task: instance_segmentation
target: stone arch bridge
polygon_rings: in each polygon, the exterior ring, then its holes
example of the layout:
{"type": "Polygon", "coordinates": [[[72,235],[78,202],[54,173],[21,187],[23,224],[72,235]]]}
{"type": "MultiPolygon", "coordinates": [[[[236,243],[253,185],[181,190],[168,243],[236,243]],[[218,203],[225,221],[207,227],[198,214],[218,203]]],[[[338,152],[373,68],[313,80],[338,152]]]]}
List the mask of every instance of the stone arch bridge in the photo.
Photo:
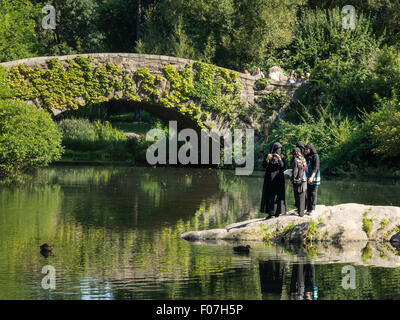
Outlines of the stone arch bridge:
{"type": "Polygon", "coordinates": [[[295,91],[300,86],[287,84],[282,73],[272,74],[277,67],[271,68],[267,76],[268,82],[260,83],[252,76],[197,61],[169,56],[126,53],[97,53],[89,54],[31,58],[2,63],[0,65],[6,68],[9,86],[12,91],[12,97],[51,111],[56,114],[66,110],[81,107],[91,102],[95,103],[111,100],[123,100],[168,120],[177,120],[179,125],[197,129],[202,128],[216,129],[233,128],[254,128],[259,133],[263,133],[265,129],[295,97],[295,91]],[[265,98],[273,94],[272,105],[270,99],[265,98]]]}

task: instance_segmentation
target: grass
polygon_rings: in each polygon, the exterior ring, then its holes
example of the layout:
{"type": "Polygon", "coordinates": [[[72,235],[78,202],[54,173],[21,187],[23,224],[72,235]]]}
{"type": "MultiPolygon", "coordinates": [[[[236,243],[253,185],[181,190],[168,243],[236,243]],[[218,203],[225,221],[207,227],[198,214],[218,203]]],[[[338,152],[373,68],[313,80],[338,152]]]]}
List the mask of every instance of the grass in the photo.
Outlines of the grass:
{"type": "Polygon", "coordinates": [[[380,226],[377,231],[381,231],[382,230],[386,227],[389,222],[388,220],[384,218],[384,219],[381,220],[380,226]]]}
{"type": "Polygon", "coordinates": [[[371,250],[368,244],[367,246],[363,248],[361,258],[364,263],[366,263],[367,260],[371,259],[371,250]]]}
{"type": "Polygon", "coordinates": [[[138,134],[145,135],[148,131],[152,129],[153,127],[151,123],[139,122],[131,123],[133,122],[112,122],[112,127],[124,132],[133,132],[138,134]]]}
{"type": "Polygon", "coordinates": [[[366,233],[368,237],[369,238],[371,234],[372,228],[372,221],[375,219],[371,218],[367,218],[368,210],[363,213],[363,218],[362,222],[363,224],[363,229],[366,233]]]}
{"type": "Polygon", "coordinates": [[[110,122],[104,122],[96,121],[92,122],[87,119],[64,119],[56,123],[63,136],[62,144],[66,148],[61,160],[74,161],[125,161],[132,163],[134,158],[133,155],[134,147],[133,142],[127,139],[122,131],[112,127],[110,122]]]}
{"type": "Polygon", "coordinates": [[[394,227],[390,230],[386,232],[383,234],[383,238],[385,239],[389,236],[394,233],[399,232],[399,228],[400,227],[396,226],[394,227]]]}
{"type": "Polygon", "coordinates": [[[306,243],[308,244],[312,244],[313,239],[316,233],[317,227],[317,222],[315,220],[311,220],[309,223],[308,231],[306,237],[306,243]]]}
{"type": "Polygon", "coordinates": [[[275,233],[269,232],[270,226],[264,226],[263,224],[259,224],[260,230],[261,228],[261,232],[263,235],[263,241],[268,242],[270,242],[273,238],[275,235],[275,233]]]}
{"type": "Polygon", "coordinates": [[[291,234],[294,229],[294,227],[295,227],[293,223],[286,225],[283,230],[280,236],[281,237],[281,241],[283,241],[286,237],[286,236],[291,234]]]}
{"type": "Polygon", "coordinates": [[[126,145],[116,144],[115,145],[111,145],[104,149],[96,150],[87,150],[83,151],[66,149],[62,157],[62,161],[106,161],[104,162],[111,161],[123,161],[127,162],[132,163],[134,159],[133,155],[129,152],[126,145]]]}

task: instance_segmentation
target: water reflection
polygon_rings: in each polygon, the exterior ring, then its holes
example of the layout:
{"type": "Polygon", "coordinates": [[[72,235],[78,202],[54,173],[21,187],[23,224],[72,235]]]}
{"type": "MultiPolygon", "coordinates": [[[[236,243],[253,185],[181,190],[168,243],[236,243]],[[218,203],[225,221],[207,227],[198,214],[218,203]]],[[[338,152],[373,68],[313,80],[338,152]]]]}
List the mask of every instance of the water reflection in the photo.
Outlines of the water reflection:
{"type": "MultiPolygon", "coordinates": [[[[315,247],[315,253],[302,248],[288,248],[263,244],[253,245],[249,256],[233,255],[232,244],[198,245],[181,240],[178,235],[189,230],[223,227],[227,224],[259,217],[258,211],[263,177],[262,173],[251,177],[237,177],[230,171],[154,168],[55,167],[39,171],[32,183],[21,186],[0,187],[0,299],[281,299],[283,292],[265,292],[262,277],[269,277],[269,273],[261,272],[261,261],[275,261],[284,265],[284,284],[288,282],[286,269],[307,261],[312,255],[316,262],[315,273],[320,299],[337,297],[329,288],[339,288],[340,297],[348,297],[349,293],[340,292],[341,270],[322,263],[339,262],[368,264],[378,262],[384,271],[376,272],[374,268],[364,267],[362,284],[369,283],[366,289],[371,295],[355,294],[349,297],[367,298],[399,297],[400,268],[386,268],[395,262],[398,255],[390,248],[370,246],[353,247],[354,255],[346,257],[347,248],[315,247]],[[46,264],[56,267],[56,290],[45,290],[41,287],[42,269],[46,264]],[[54,243],[54,255],[45,257],[40,254],[39,244],[54,243]]],[[[341,182],[325,183],[320,203],[342,202],[353,191],[353,202],[377,201],[377,204],[385,204],[381,198],[374,199],[363,189],[371,191],[378,186],[373,183],[357,190],[353,188],[345,194],[338,192],[341,182]]],[[[379,185],[386,201],[399,205],[394,189],[399,185],[379,185]]],[[[273,274],[279,274],[280,267],[276,267],[273,274]]],[[[288,194],[288,203],[294,202],[288,194]]],[[[290,285],[284,290],[290,291],[290,285]]]]}
{"type": "Polygon", "coordinates": [[[259,265],[261,288],[263,299],[299,300],[318,300],[318,288],[315,284],[315,268],[314,263],[296,263],[291,265],[286,261],[261,261],[259,265]]]}

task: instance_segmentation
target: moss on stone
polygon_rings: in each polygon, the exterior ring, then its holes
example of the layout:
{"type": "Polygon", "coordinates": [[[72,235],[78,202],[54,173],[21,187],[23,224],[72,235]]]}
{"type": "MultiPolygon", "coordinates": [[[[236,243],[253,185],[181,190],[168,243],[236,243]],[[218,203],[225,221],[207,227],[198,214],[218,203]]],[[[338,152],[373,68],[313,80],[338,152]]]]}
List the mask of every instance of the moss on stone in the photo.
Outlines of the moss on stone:
{"type": "Polygon", "coordinates": [[[7,83],[13,94],[13,98],[25,101],[32,101],[38,106],[50,111],[55,108],[61,110],[76,109],[89,103],[96,103],[106,101],[114,97],[126,99],[130,101],[140,101],[157,104],[167,108],[176,108],[178,112],[189,117],[201,128],[208,128],[205,124],[206,120],[211,117],[211,113],[222,116],[234,127],[237,119],[244,106],[243,102],[239,98],[241,84],[237,82],[239,74],[216,66],[202,62],[189,63],[180,71],[176,71],[172,65],[167,64],[162,68],[163,75],[153,75],[148,68],[140,68],[133,72],[124,69],[119,65],[109,62],[104,64],[94,61],[92,57],[77,56],[62,63],[56,57],[46,61],[47,69],[30,68],[21,64],[13,66],[7,71],[7,83]],[[163,79],[170,84],[162,88],[163,79]]]}

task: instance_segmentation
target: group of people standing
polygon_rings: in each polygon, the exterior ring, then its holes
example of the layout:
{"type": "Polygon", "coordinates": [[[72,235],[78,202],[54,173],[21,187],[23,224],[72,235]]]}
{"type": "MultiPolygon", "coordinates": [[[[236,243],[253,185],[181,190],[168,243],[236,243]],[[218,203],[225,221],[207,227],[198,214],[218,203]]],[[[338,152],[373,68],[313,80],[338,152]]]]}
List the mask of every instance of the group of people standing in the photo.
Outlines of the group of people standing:
{"type": "MultiPolygon", "coordinates": [[[[313,215],[316,208],[318,187],[320,184],[320,163],[318,154],[315,148],[312,144],[305,144],[300,141],[292,151],[292,157],[290,165],[291,170],[285,171],[289,174],[294,193],[295,203],[299,216],[304,216],[304,214],[313,215]]],[[[266,220],[286,213],[285,186],[285,181],[284,174],[286,167],[286,160],[282,152],[282,146],[279,142],[275,142],[272,146],[270,152],[265,155],[262,164],[265,169],[265,173],[261,203],[260,211],[267,214],[266,220]]]]}
{"type": "MultiPolygon", "coordinates": [[[[287,79],[287,83],[292,83],[290,84],[305,82],[303,81],[307,82],[310,80],[310,76],[311,76],[310,72],[307,72],[306,75],[305,80],[303,77],[300,71],[297,71],[297,75],[295,71],[296,70],[292,70],[288,78],[287,79]]],[[[257,79],[266,77],[265,76],[264,73],[259,69],[261,68],[257,68],[251,75],[257,79]]],[[[248,75],[250,75],[250,72],[246,69],[244,69],[244,73],[248,75]]]]}
{"type": "Polygon", "coordinates": [[[300,71],[297,72],[297,76],[295,73],[295,70],[292,70],[287,80],[287,83],[292,83],[290,84],[296,83],[300,83],[304,81],[309,81],[311,76],[310,72],[307,72],[306,74],[306,78],[304,79],[300,71]]]}

